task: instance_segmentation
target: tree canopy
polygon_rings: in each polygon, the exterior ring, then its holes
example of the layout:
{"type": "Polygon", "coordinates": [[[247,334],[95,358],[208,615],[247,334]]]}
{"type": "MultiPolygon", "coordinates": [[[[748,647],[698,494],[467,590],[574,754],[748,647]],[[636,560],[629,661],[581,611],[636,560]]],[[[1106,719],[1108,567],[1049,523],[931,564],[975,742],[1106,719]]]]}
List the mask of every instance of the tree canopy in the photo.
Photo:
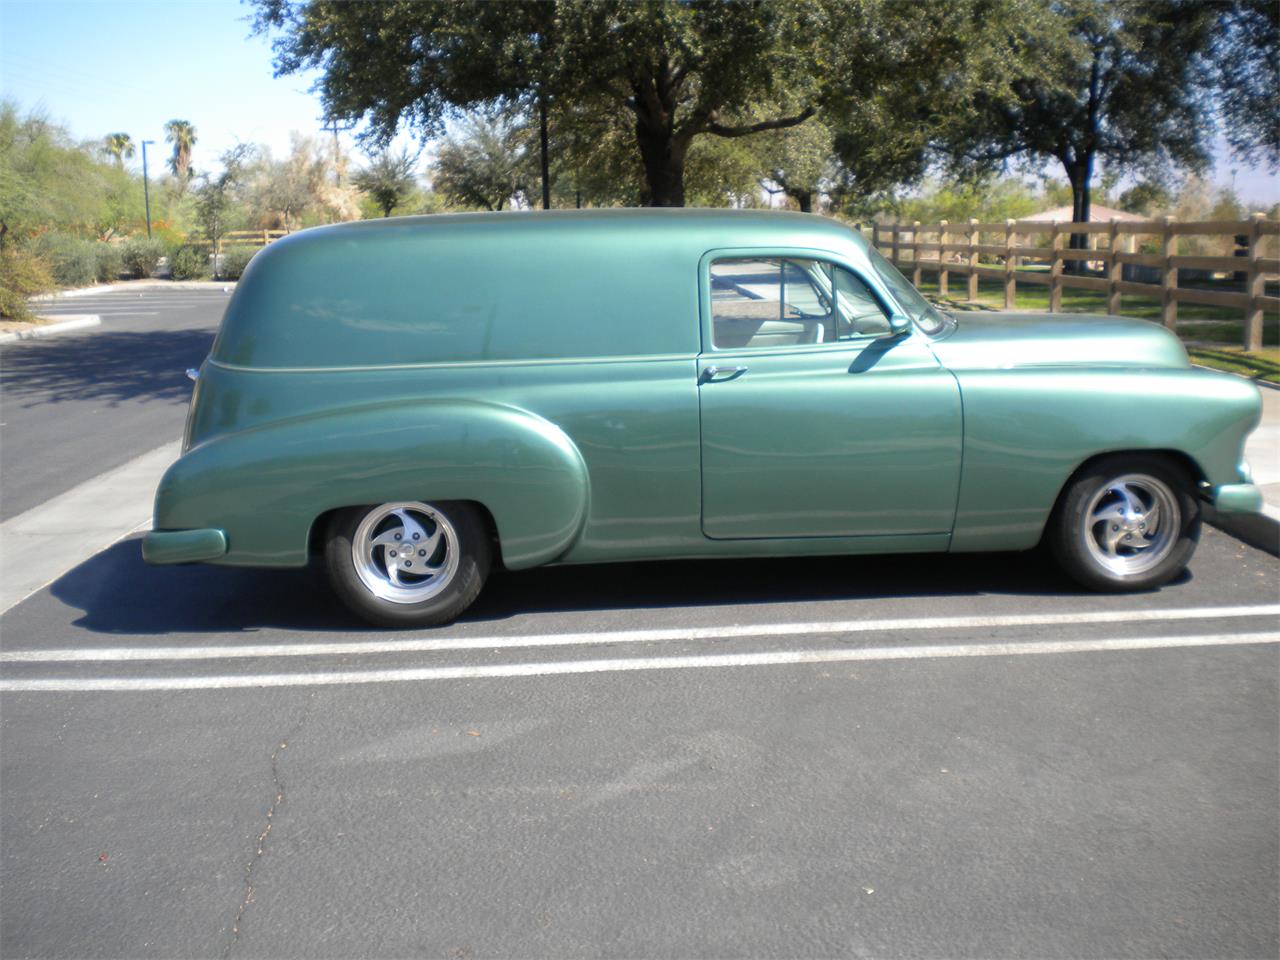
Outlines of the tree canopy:
{"type": "Polygon", "coordinates": [[[318,88],[328,115],[368,123],[368,136],[384,144],[403,126],[426,138],[440,135],[453,112],[535,101],[555,116],[568,110],[596,112],[627,128],[642,176],[642,200],[655,206],[685,203],[685,171],[693,146],[701,138],[735,139],[798,126],[822,111],[829,116],[849,179],[874,186],[921,172],[928,137],[948,115],[963,111],[974,90],[999,87],[989,73],[1004,74],[1010,61],[1005,20],[1035,8],[1031,0],[943,0],[922,18],[914,5],[882,0],[747,0],[741,3],[604,0],[390,0],[375,4],[351,4],[335,0],[256,0],[258,31],[273,32],[277,74],[319,68],[318,88]]]}
{"type": "Polygon", "coordinates": [[[982,169],[1018,157],[1034,162],[1057,161],[1065,172],[1073,192],[1073,220],[1088,221],[1092,183],[1100,160],[1112,171],[1143,170],[1156,173],[1171,166],[1198,171],[1208,163],[1207,141],[1213,128],[1212,78],[1205,61],[1215,35],[1216,7],[1193,0],[1169,0],[1158,4],[1141,0],[1058,0],[1044,18],[1010,25],[1023,34],[1025,55],[1003,96],[980,96],[968,123],[954,127],[948,134],[952,158],[959,165],[982,169]]]}

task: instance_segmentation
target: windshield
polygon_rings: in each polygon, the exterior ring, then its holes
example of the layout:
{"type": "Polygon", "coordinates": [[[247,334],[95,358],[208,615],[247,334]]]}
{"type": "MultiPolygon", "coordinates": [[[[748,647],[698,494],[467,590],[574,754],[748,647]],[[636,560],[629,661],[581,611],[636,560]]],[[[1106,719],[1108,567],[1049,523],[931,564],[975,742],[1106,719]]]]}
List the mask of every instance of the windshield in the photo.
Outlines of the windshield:
{"type": "Polygon", "coordinates": [[[868,253],[871,264],[881,279],[889,288],[899,305],[924,333],[933,337],[946,330],[951,322],[947,315],[930,304],[896,268],[892,263],[873,247],[868,247],[868,253]]]}

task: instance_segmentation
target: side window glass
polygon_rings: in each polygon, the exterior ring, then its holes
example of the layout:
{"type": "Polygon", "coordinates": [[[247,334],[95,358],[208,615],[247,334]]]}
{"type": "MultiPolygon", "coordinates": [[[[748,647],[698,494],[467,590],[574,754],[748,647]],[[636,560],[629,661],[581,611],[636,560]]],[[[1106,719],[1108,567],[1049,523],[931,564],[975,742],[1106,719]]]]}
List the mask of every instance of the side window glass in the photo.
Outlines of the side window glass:
{"type": "Polygon", "coordinates": [[[865,283],[853,273],[837,266],[833,268],[838,307],[837,339],[848,339],[856,337],[877,336],[890,333],[891,329],[888,316],[865,283]]]}
{"type": "Polygon", "coordinates": [[[832,309],[831,265],[811,260],[771,258],[736,258],[713,261],[710,270],[710,286],[714,344],[718,349],[730,348],[805,345],[835,340],[835,319],[832,309]]]}

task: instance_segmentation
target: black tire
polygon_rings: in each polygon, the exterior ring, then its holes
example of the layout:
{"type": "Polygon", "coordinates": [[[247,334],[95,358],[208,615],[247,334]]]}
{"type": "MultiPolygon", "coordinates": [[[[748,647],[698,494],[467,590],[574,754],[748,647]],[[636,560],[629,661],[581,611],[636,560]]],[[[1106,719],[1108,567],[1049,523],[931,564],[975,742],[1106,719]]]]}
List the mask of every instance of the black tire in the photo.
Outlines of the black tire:
{"type": "Polygon", "coordinates": [[[1132,453],[1106,456],[1085,467],[1066,485],[1049,523],[1046,540],[1051,553],[1061,569],[1082,586],[1101,592],[1120,592],[1152,589],[1170,581],[1185,569],[1199,540],[1202,516],[1193,479],[1182,465],[1158,454],[1132,453]]]}
{"type": "Polygon", "coordinates": [[[404,628],[440,625],[453,621],[473,603],[483,587],[491,565],[492,547],[482,514],[474,505],[459,501],[444,501],[435,503],[409,502],[353,507],[339,511],[330,518],[325,533],[324,562],[327,576],[336,595],[356,614],[374,625],[404,628]],[[412,529],[428,538],[423,543],[435,543],[432,554],[420,560],[414,549],[407,551],[390,539],[412,529]],[[428,564],[438,560],[440,574],[433,578],[429,571],[407,570],[399,565],[428,564]],[[388,562],[397,568],[393,575],[382,567],[388,562]],[[384,553],[397,547],[391,562],[384,553]],[[372,542],[387,538],[386,545],[372,542]]]}

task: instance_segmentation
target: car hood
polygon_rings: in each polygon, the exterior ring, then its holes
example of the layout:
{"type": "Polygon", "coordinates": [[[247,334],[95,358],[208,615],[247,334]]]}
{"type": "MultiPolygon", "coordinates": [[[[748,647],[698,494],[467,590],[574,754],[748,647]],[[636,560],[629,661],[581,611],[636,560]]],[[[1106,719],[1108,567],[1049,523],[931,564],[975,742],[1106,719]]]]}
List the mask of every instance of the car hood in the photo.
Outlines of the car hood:
{"type": "Polygon", "coordinates": [[[1105,366],[1181,368],[1189,367],[1188,355],[1179,340],[1169,331],[1149,321],[1097,315],[1066,315],[979,312],[955,314],[955,330],[932,344],[940,363],[951,369],[995,369],[1031,366],[1105,366]]]}

